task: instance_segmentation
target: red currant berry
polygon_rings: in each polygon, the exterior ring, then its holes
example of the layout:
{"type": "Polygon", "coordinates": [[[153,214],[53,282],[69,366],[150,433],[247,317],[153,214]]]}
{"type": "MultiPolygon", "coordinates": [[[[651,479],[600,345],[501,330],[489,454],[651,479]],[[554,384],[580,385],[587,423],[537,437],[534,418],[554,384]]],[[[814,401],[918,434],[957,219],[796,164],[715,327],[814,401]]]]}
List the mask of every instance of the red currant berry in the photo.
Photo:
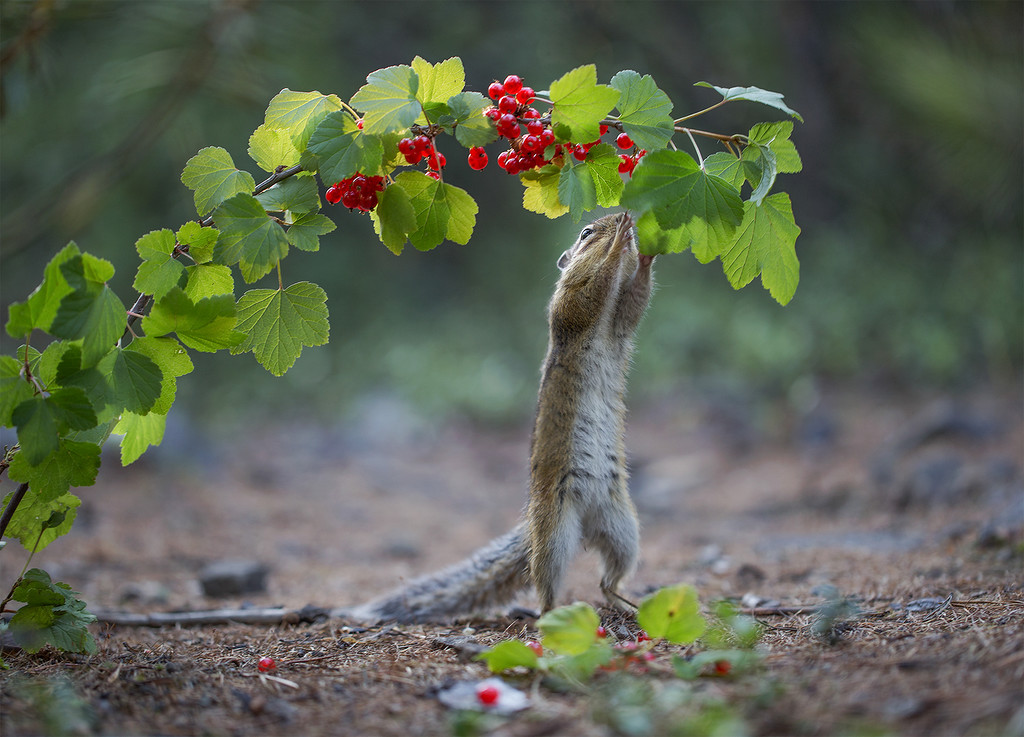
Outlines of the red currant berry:
{"type": "Polygon", "coordinates": [[[513,96],[505,95],[498,100],[498,108],[503,113],[515,113],[519,106],[519,104],[513,96]]]}
{"type": "Polygon", "coordinates": [[[361,199],[360,193],[353,189],[347,189],[342,193],[341,204],[350,209],[356,208],[360,205],[361,199]]]}
{"type": "Polygon", "coordinates": [[[498,688],[492,685],[482,686],[482,685],[477,688],[477,699],[484,705],[489,706],[496,703],[500,695],[498,688]]]}
{"type": "Polygon", "coordinates": [[[536,119],[531,119],[526,125],[528,133],[539,136],[545,128],[544,124],[540,121],[536,119]]]}
{"type": "Polygon", "coordinates": [[[276,668],[276,663],[273,658],[265,656],[259,659],[257,666],[258,672],[267,672],[276,668]]]}
{"type": "Polygon", "coordinates": [[[621,149],[628,149],[633,147],[634,143],[627,133],[623,132],[618,135],[616,139],[616,145],[621,149]]]}
{"type": "Polygon", "coordinates": [[[515,115],[508,113],[504,113],[499,119],[496,126],[497,132],[501,135],[511,139],[518,137],[520,128],[515,115]]]}
{"type": "Polygon", "coordinates": [[[488,86],[488,94],[491,99],[496,100],[505,94],[504,86],[499,82],[495,81],[488,86]]]}
{"type": "Polygon", "coordinates": [[[422,154],[428,153],[432,147],[432,142],[430,138],[425,135],[418,135],[413,140],[416,151],[422,154]]]}
{"type": "Polygon", "coordinates": [[[485,112],[485,116],[493,122],[497,121],[501,114],[501,111],[496,107],[493,106],[488,108],[485,112]]]}
{"type": "Polygon", "coordinates": [[[541,113],[535,108],[529,107],[523,112],[522,117],[525,119],[537,119],[541,117],[541,113]]]}
{"type": "Polygon", "coordinates": [[[356,120],[357,129],[362,130],[363,128],[363,120],[361,119],[356,120]]]}
{"type": "Polygon", "coordinates": [[[540,642],[534,641],[530,641],[526,642],[526,646],[529,648],[539,657],[543,655],[543,648],[540,642]]]}
{"type": "Polygon", "coordinates": [[[534,90],[532,88],[524,86],[515,95],[517,100],[522,104],[526,105],[533,101],[535,94],[534,90]]]}
{"type": "Polygon", "coordinates": [[[439,181],[441,177],[440,178],[440,174],[436,171],[429,171],[428,170],[427,175],[432,178],[439,181]]]}
{"type": "Polygon", "coordinates": [[[587,154],[587,149],[582,145],[578,144],[574,146],[572,151],[573,155],[577,160],[582,161],[586,158],[587,154]]]}
{"type": "Polygon", "coordinates": [[[469,152],[468,159],[468,163],[471,169],[478,171],[486,167],[488,163],[488,155],[482,147],[472,147],[469,152]]]}
{"type": "Polygon", "coordinates": [[[407,156],[415,152],[415,145],[412,139],[407,137],[401,139],[398,143],[398,149],[400,153],[407,156]]]}
{"type": "Polygon", "coordinates": [[[506,167],[508,158],[514,154],[510,151],[505,151],[498,155],[497,163],[500,168],[505,169],[506,167]]]}
{"type": "Polygon", "coordinates": [[[601,136],[602,136],[608,132],[609,128],[610,127],[606,124],[601,123],[599,127],[600,135],[601,136]]]}
{"type": "Polygon", "coordinates": [[[595,634],[597,638],[603,638],[607,637],[607,629],[603,626],[599,626],[596,630],[595,634]]]}
{"type": "Polygon", "coordinates": [[[335,185],[329,188],[328,188],[325,194],[325,199],[331,204],[336,204],[342,200],[342,191],[341,186],[335,185]]]}
{"type": "Polygon", "coordinates": [[[638,642],[651,641],[651,637],[647,634],[645,630],[640,630],[638,633],[636,638],[638,642]]]}
{"type": "Polygon", "coordinates": [[[443,153],[434,151],[430,156],[428,160],[428,167],[436,171],[446,166],[446,159],[443,153]]]}
{"type": "Polygon", "coordinates": [[[546,149],[547,147],[552,145],[555,141],[555,135],[551,129],[545,128],[539,135],[541,141],[542,147],[546,149]]]}
{"type": "Polygon", "coordinates": [[[627,174],[631,173],[635,165],[633,158],[627,154],[620,154],[620,163],[618,166],[619,173],[623,174],[627,174]]]}
{"type": "Polygon", "coordinates": [[[360,198],[359,209],[368,212],[374,209],[378,203],[378,197],[375,190],[371,190],[363,193],[360,198]]]}
{"type": "Polygon", "coordinates": [[[422,157],[418,152],[412,152],[414,153],[405,154],[405,158],[408,164],[413,165],[418,164],[422,157]]]}
{"type": "Polygon", "coordinates": [[[508,75],[504,81],[503,88],[506,95],[516,95],[523,87],[523,83],[520,77],[516,75],[508,75]]]}
{"type": "Polygon", "coordinates": [[[521,144],[521,149],[529,153],[533,153],[539,150],[541,146],[539,137],[535,135],[531,134],[523,137],[521,144]]]}
{"type": "Polygon", "coordinates": [[[716,675],[725,676],[731,672],[732,665],[730,661],[726,660],[717,660],[714,665],[714,670],[716,675]]]}

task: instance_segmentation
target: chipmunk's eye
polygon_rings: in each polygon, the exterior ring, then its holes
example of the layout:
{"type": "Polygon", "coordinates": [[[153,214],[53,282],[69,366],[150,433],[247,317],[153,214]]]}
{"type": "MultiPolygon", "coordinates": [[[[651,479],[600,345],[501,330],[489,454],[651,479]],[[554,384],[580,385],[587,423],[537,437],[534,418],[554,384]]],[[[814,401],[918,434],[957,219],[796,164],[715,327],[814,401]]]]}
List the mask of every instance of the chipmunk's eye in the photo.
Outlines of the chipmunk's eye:
{"type": "Polygon", "coordinates": [[[587,239],[594,232],[592,228],[588,227],[582,230],[579,237],[580,241],[587,239]]]}

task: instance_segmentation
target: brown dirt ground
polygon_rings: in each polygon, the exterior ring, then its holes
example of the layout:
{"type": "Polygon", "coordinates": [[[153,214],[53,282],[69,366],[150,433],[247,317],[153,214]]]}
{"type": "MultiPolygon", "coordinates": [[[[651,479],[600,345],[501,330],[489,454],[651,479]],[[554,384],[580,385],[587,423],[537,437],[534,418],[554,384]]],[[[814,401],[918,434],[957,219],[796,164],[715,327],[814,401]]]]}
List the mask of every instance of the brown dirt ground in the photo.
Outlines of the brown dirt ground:
{"type": "MultiPolygon", "coordinates": [[[[705,678],[690,688],[696,700],[675,710],[644,705],[655,735],[683,725],[686,709],[720,699],[752,734],[1024,734],[1024,600],[1022,554],[1024,426],[1018,389],[947,400],[880,396],[875,392],[830,392],[803,414],[784,404],[670,400],[634,412],[629,430],[634,492],[644,525],[643,562],[627,591],[637,598],[657,586],[684,581],[696,586],[704,602],[751,593],[784,606],[819,604],[824,583],[857,601],[864,615],[843,622],[833,643],[811,633],[812,615],[762,614],[764,668],[739,678],[705,678]],[[917,611],[907,604],[937,596],[945,606],[917,611]]],[[[442,429],[397,433],[280,426],[238,434],[236,445],[214,454],[178,441],[127,470],[108,458],[97,486],[79,491],[85,502],[75,529],[32,561],[79,591],[94,610],[175,611],[237,606],[338,607],[384,592],[405,578],[453,562],[511,525],[523,504],[528,428],[499,429],[452,421],[442,429]],[[202,596],[196,574],[206,562],[228,558],[255,558],[271,567],[266,593],[216,601],[202,596]]],[[[486,677],[485,667],[434,641],[437,636],[468,633],[484,644],[532,632],[532,622],[498,617],[450,626],[352,627],[338,620],[275,626],[233,625],[152,629],[95,625],[99,653],[90,657],[5,650],[10,670],[0,674],[2,734],[329,735],[451,735],[454,716],[435,698],[440,685],[486,677]],[[257,673],[256,660],[266,654],[278,660],[272,679],[257,673]],[[51,677],[49,696],[36,684],[51,677]]],[[[533,706],[519,715],[484,725],[494,735],[643,733],[607,716],[627,688],[615,675],[599,674],[590,693],[559,693],[520,677],[510,679],[532,693],[533,706]]],[[[597,601],[597,561],[585,554],[575,566],[564,600],[597,601]]],[[[658,658],[642,682],[668,694],[675,683],[667,656],[684,650],[659,644],[658,658]]],[[[3,581],[10,581],[25,560],[12,548],[3,552],[3,581]]]]}

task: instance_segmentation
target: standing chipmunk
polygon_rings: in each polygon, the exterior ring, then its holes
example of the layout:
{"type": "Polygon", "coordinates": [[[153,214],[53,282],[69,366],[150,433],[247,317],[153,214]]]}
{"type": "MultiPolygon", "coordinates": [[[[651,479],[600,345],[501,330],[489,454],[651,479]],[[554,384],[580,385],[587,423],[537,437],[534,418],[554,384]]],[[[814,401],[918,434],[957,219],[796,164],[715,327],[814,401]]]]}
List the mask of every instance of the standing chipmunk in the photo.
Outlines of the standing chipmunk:
{"type": "Polygon", "coordinates": [[[412,581],[391,594],[358,607],[335,612],[340,616],[363,621],[441,621],[490,609],[506,603],[532,583],[544,612],[553,608],[566,570],[581,545],[597,549],[604,562],[601,590],[611,605],[630,604],[618,591],[619,584],[636,566],[639,550],[639,529],[636,511],[629,494],[624,444],[626,376],[633,348],[633,334],[650,300],[652,256],[638,254],[632,218],[627,213],[605,216],[584,228],[574,244],[557,260],[561,275],[548,309],[550,340],[543,368],[531,445],[530,498],[524,521],[459,564],[412,581]]]}

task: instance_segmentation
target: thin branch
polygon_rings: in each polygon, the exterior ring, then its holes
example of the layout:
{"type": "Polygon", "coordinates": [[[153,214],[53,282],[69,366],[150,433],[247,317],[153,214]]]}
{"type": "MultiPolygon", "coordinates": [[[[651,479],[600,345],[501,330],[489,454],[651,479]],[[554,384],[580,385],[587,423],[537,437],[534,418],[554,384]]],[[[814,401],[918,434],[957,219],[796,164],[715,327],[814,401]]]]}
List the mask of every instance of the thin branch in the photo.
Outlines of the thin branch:
{"type": "Polygon", "coordinates": [[[249,624],[270,624],[311,622],[328,615],[327,610],[309,606],[298,610],[294,610],[281,607],[267,608],[226,609],[185,612],[147,613],[139,613],[112,611],[93,611],[99,623],[124,626],[147,627],[161,627],[199,625],[212,625],[236,623],[249,624]]]}
{"type": "Polygon", "coordinates": [[[0,517],[0,538],[2,538],[19,504],[20,504],[28,490],[29,485],[27,482],[21,484],[14,493],[10,501],[0,517]]]}
{"type": "Polygon", "coordinates": [[[678,124],[690,119],[694,118],[707,113],[725,104],[728,100],[724,99],[704,109],[675,120],[674,122],[678,124]]]}

